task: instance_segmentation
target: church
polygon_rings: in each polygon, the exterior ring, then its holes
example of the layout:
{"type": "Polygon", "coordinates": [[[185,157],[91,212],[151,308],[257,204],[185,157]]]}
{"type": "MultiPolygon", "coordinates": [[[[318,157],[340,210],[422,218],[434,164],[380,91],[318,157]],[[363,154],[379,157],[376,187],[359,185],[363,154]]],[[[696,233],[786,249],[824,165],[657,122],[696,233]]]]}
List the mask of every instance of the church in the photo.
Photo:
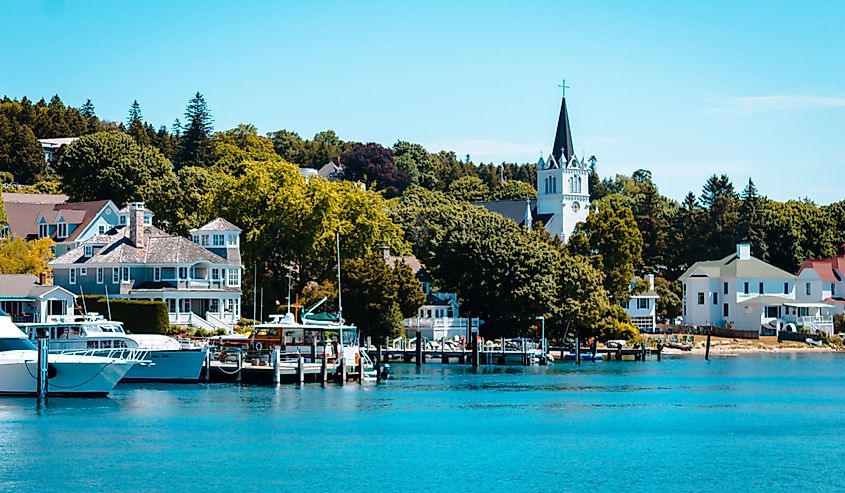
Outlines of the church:
{"type": "Polygon", "coordinates": [[[537,164],[537,200],[503,200],[479,202],[475,203],[493,212],[497,212],[514,220],[519,225],[529,227],[536,221],[541,221],[549,233],[559,237],[564,243],[568,241],[578,223],[585,220],[589,212],[589,165],[575,155],[565,96],[562,99],[552,152],[546,159],[540,158],[537,164]]]}

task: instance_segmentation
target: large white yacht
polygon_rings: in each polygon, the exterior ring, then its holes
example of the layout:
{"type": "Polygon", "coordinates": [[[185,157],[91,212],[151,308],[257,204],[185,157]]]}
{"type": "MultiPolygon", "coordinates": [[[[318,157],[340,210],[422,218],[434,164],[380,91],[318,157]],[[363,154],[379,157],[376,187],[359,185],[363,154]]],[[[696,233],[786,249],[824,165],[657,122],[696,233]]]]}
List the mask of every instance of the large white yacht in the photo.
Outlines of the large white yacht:
{"type": "Polygon", "coordinates": [[[93,354],[103,354],[112,350],[125,348],[146,351],[145,359],[151,364],[136,366],[127,373],[122,381],[152,381],[191,382],[199,379],[208,349],[207,345],[186,347],[172,337],[154,334],[127,334],[120,322],[107,320],[99,314],[93,312],[86,315],[60,316],[49,316],[46,323],[29,323],[20,325],[34,341],[38,328],[46,329],[49,339],[49,348],[51,353],[61,353],[87,351],[93,354]]]}
{"type": "MultiPolygon", "coordinates": [[[[137,353],[125,352],[121,358],[72,354],[48,354],[48,367],[47,395],[106,395],[112,391],[114,387],[140,360],[128,356],[137,353]]],[[[36,347],[5,313],[0,310],[0,394],[11,395],[35,395],[37,391],[37,376],[38,368],[36,347]]]]}

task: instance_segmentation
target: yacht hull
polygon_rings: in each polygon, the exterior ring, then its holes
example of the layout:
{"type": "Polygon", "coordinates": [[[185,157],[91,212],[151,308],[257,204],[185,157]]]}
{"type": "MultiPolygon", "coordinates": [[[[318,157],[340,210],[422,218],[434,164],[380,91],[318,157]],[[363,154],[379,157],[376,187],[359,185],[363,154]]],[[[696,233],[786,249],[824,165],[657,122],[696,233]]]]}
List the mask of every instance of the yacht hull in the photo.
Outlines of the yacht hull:
{"type": "Polygon", "coordinates": [[[208,347],[204,348],[172,350],[151,350],[145,359],[151,361],[151,365],[135,365],[123,378],[122,382],[160,381],[177,382],[195,382],[199,380],[203,367],[208,347]]]}
{"type": "MultiPolygon", "coordinates": [[[[101,396],[109,394],[120,380],[135,365],[134,361],[117,360],[106,358],[51,354],[47,357],[50,367],[47,389],[48,395],[83,396],[101,396]]],[[[35,351],[26,351],[32,355],[25,354],[16,360],[6,359],[0,361],[0,395],[37,395],[37,361],[35,351]]]]}

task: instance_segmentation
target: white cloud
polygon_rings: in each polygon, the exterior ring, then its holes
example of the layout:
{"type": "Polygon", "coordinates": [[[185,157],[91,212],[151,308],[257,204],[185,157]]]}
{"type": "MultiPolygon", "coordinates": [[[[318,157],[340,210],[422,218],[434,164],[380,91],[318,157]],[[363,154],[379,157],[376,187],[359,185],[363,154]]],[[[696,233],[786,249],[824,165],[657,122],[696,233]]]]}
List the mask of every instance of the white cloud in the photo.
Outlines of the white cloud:
{"type": "Polygon", "coordinates": [[[845,97],[834,97],[803,95],[769,95],[767,96],[748,96],[731,98],[719,101],[719,105],[710,110],[714,112],[753,113],[769,111],[796,110],[822,108],[845,108],[845,97]]]}

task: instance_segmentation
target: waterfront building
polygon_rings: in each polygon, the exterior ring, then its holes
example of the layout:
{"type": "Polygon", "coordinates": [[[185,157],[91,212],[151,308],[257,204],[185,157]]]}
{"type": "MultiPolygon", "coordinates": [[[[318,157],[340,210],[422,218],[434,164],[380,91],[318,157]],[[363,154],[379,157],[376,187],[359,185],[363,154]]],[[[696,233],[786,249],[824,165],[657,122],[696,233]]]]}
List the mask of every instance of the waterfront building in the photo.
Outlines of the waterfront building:
{"type": "Polygon", "coordinates": [[[216,219],[201,227],[191,231],[193,240],[168,234],[152,225],[152,212],[141,203],[130,203],[122,211],[118,226],[104,233],[96,235],[52,261],[55,283],[76,294],[97,294],[128,299],[161,300],[167,305],[170,323],[212,330],[223,328],[230,332],[240,318],[241,290],[240,229],[223,219],[216,219]]]}
{"type": "Polygon", "coordinates": [[[752,256],[750,243],[739,243],[735,253],[718,260],[696,262],[680,278],[682,285],[683,316],[686,324],[731,329],[735,331],[762,335],[775,334],[780,330],[795,330],[803,328],[813,331],[822,331],[830,334],[833,330],[829,304],[796,300],[796,276],[752,256]]]}
{"type": "Polygon", "coordinates": [[[631,319],[632,324],[642,331],[649,332],[653,332],[656,327],[656,307],[659,296],[655,291],[654,274],[647,274],[644,279],[638,277],[634,277],[631,282],[631,289],[632,293],[629,300],[622,304],[631,319]],[[640,285],[644,280],[647,284],[645,291],[638,291],[640,285]]]}
{"type": "Polygon", "coordinates": [[[66,202],[67,196],[61,195],[4,193],[3,198],[8,220],[8,227],[4,235],[29,240],[48,237],[54,239],[56,256],[60,256],[96,235],[102,234],[118,225],[120,217],[119,210],[111,200],[101,200],[85,202],[66,202]]]}
{"type": "MultiPolygon", "coordinates": [[[[469,318],[461,317],[459,311],[460,305],[457,294],[437,291],[432,288],[432,280],[419,260],[413,256],[399,256],[391,255],[390,248],[382,247],[381,252],[387,263],[392,267],[401,262],[407,264],[420,282],[427,301],[418,309],[417,317],[403,319],[403,328],[407,337],[413,338],[419,330],[423,338],[430,340],[440,340],[444,338],[467,337],[470,322],[469,318]]],[[[474,323],[474,327],[478,327],[477,319],[474,323]]]]}
{"type": "Polygon", "coordinates": [[[589,213],[590,199],[589,182],[590,166],[583,158],[575,155],[566,101],[563,96],[561,104],[555,137],[550,155],[545,159],[541,157],[537,164],[537,198],[529,201],[521,200],[489,201],[475,203],[491,211],[499,213],[514,220],[517,224],[528,226],[540,220],[549,233],[558,237],[564,242],[568,241],[577,224],[585,220],[589,213]]]}
{"type": "Polygon", "coordinates": [[[11,317],[14,323],[45,323],[49,315],[66,315],[73,314],[74,303],[75,297],[73,293],[59,286],[47,284],[46,272],[39,277],[29,274],[6,274],[0,275],[0,309],[11,317]]]}
{"type": "Polygon", "coordinates": [[[798,273],[797,299],[805,301],[817,301],[831,304],[835,313],[845,313],[845,243],[839,247],[838,254],[834,257],[826,259],[808,259],[801,266],[798,273]]]}

